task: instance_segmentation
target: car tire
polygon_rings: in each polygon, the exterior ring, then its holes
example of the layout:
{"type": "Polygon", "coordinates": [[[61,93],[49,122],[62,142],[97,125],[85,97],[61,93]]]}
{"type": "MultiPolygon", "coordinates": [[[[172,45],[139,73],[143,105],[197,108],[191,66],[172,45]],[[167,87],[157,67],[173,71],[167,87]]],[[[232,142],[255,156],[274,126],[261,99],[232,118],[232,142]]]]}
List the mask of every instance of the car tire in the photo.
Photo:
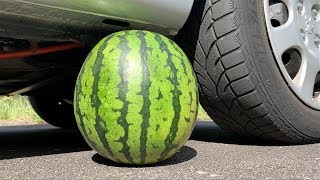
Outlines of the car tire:
{"type": "Polygon", "coordinates": [[[46,94],[36,94],[38,95],[29,96],[29,99],[30,103],[37,114],[46,122],[51,125],[65,129],[76,129],[77,127],[72,104],[68,104],[63,98],[50,94],[44,95],[46,94]]]}
{"type": "Polygon", "coordinates": [[[200,95],[200,102],[209,115],[223,129],[244,136],[256,137],[265,140],[279,141],[292,144],[316,143],[320,141],[320,110],[309,106],[297,96],[284,77],[284,72],[280,70],[280,66],[276,59],[271,43],[267,24],[268,20],[265,15],[265,0],[195,0],[194,6],[189,19],[176,37],[176,41],[183,48],[190,58],[197,76],[200,95]]]}

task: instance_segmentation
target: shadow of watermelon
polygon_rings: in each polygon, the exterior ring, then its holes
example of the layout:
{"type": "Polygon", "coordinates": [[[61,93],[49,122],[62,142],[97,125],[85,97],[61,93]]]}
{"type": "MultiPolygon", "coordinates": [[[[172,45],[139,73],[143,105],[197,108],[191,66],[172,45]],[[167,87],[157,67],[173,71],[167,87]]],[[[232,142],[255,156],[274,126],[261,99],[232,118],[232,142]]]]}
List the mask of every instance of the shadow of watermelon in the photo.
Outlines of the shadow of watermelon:
{"type": "Polygon", "coordinates": [[[130,167],[134,168],[139,167],[153,167],[166,166],[178,164],[186,162],[192,159],[197,156],[197,151],[194,149],[188,146],[183,146],[174,156],[170,158],[165,161],[161,162],[155,164],[138,166],[136,165],[131,165],[116,163],[110,160],[104,158],[98,154],[96,154],[92,156],[92,160],[97,163],[100,164],[108,166],[121,167],[130,167]]]}

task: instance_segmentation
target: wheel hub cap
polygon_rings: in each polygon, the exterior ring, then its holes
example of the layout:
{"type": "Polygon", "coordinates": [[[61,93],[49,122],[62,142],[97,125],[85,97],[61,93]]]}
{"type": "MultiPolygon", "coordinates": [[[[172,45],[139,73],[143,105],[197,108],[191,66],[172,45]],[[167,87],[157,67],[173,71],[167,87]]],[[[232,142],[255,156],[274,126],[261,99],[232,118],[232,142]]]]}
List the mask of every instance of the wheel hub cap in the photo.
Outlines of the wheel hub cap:
{"type": "MultiPolygon", "coordinates": [[[[318,20],[319,11],[315,8],[316,6],[315,4],[311,10],[312,11],[303,10],[304,6],[301,1],[299,1],[297,10],[298,12],[297,20],[297,24],[299,28],[301,33],[300,34],[305,44],[310,51],[313,47],[311,46],[316,46],[316,48],[320,49],[319,44],[320,38],[319,40],[320,29],[317,29],[317,25],[319,25],[319,18],[318,20]]],[[[306,2],[303,3],[307,4],[312,3],[311,1],[305,0],[306,2]]]]}

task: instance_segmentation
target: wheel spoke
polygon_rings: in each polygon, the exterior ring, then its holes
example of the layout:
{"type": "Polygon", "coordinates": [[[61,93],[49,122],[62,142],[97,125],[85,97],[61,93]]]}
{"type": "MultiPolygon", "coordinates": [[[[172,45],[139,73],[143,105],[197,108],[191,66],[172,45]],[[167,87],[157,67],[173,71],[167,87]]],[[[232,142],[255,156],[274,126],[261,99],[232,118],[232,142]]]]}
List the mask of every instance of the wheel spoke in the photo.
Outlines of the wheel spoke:
{"type": "Polygon", "coordinates": [[[318,61],[313,57],[311,56],[307,56],[309,57],[304,58],[303,62],[299,71],[297,75],[294,79],[293,82],[296,87],[296,89],[299,93],[302,98],[311,99],[313,98],[314,92],[314,87],[316,79],[316,77],[320,70],[318,61]]]}
{"type": "Polygon", "coordinates": [[[276,58],[277,58],[281,59],[284,52],[291,48],[296,47],[294,48],[301,47],[303,42],[300,36],[296,36],[301,33],[300,32],[296,24],[295,25],[295,21],[288,21],[287,23],[281,26],[274,28],[273,27],[270,33],[269,33],[271,37],[272,38],[276,39],[276,43],[273,44],[274,47],[273,47],[276,58]]]}

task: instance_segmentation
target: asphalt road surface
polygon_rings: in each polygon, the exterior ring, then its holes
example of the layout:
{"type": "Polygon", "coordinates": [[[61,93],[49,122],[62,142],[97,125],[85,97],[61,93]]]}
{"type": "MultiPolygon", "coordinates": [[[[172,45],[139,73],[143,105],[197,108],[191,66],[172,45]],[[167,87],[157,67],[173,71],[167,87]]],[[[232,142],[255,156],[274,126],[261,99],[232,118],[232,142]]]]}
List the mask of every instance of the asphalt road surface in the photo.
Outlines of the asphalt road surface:
{"type": "Polygon", "coordinates": [[[88,147],[77,132],[62,130],[46,125],[42,125],[18,127],[0,127],[0,179],[240,179],[284,179],[320,179],[320,144],[296,146],[287,146],[283,144],[274,144],[257,142],[253,140],[247,140],[222,132],[213,122],[199,122],[196,127],[191,138],[181,150],[172,158],[162,163],[156,165],[145,167],[141,167],[127,166],[111,162],[102,158],[88,147]]]}

